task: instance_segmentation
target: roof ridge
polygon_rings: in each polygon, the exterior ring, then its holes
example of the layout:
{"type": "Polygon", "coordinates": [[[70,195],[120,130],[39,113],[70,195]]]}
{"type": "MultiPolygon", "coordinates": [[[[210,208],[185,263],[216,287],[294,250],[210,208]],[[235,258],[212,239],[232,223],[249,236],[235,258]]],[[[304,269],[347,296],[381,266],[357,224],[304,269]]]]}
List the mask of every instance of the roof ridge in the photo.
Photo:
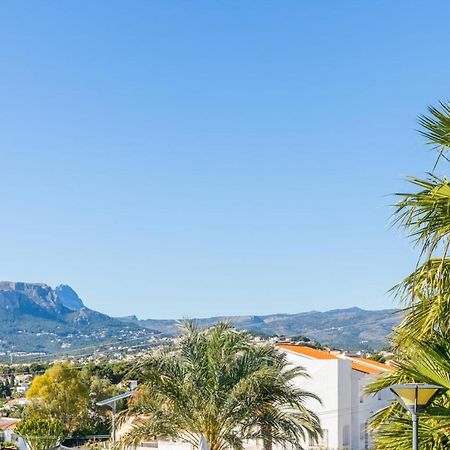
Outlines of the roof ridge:
{"type": "Polygon", "coordinates": [[[349,357],[352,359],[357,361],[357,362],[362,364],[388,370],[392,370],[392,366],[389,365],[384,363],[367,358],[361,357],[349,357]]]}
{"type": "Polygon", "coordinates": [[[308,357],[315,359],[338,359],[336,356],[329,352],[304,345],[292,344],[277,344],[277,346],[283,349],[308,357]]]}

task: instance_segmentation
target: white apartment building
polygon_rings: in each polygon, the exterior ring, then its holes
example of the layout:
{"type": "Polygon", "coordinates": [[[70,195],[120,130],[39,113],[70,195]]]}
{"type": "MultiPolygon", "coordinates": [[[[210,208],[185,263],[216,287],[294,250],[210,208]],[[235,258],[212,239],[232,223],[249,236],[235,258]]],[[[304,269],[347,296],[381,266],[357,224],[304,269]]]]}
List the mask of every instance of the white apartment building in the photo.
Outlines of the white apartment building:
{"type": "Polygon", "coordinates": [[[314,393],[322,400],[322,406],[315,402],[309,402],[308,407],[319,415],[324,434],[323,438],[317,442],[310,442],[308,447],[316,449],[338,449],[367,450],[371,448],[370,434],[367,430],[368,422],[373,414],[390,403],[393,395],[387,390],[383,391],[376,395],[367,395],[363,393],[364,386],[376,375],[394,370],[391,366],[364,358],[347,356],[340,354],[334,354],[304,346],[288,344],[279,344],[278,347],[286,353],[290,363],[305,368],[310,378],[299,378],[297,382],[301,389],[314,393]]]}

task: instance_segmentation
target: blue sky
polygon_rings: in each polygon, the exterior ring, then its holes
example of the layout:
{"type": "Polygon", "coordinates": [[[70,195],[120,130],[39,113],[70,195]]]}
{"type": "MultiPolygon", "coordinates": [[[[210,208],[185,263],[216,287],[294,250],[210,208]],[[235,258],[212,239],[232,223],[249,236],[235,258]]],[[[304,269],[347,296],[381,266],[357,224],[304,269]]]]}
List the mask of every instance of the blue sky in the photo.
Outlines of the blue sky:
{"type": "Polygon", "coordinates": [[[225,1],[122,1],[2,2],[0,6],[0,189],[2,208],[0,224],[0,279],[70,284],[91,307],[113,315],[137,314],[141,317],[164,318],[322,310],[352,306],[377,309],[396,305],[385,292],[413,268],[418,255],[400,232],[389,228],[391,193],[405,188],[404,175],[422,175],[433,166],[433,156],[416,132],[416,118],[427,106],[449,98],[450,62],[446,56],[450,5],[446,2],[225,1]]]}

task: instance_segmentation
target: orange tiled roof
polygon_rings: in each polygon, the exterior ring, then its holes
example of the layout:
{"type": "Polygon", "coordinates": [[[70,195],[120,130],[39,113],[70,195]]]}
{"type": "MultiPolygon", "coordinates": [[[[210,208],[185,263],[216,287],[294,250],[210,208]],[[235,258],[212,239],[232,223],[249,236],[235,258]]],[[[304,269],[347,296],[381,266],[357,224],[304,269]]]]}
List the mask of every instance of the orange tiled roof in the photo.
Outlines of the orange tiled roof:
{"type": "Polygon", "coordinates": [[[379,374],[383,372],[383,371],[378,368],[367,366],[369,365],[364,365],[356,362],[352,362],[352,369],[354,370],[368,374],[379,374]]]}
{"type": "Polygon", "coordinates": [[[19,421],[19,419],[4,418],[0,418],[0,430],[3,430],[14,429],[19,421]]]}
{"type": "Polygon", "coordinates": [[[366,358],[356,357],[349,357],[352,361],[352,368],[358,371],[369,374],[379,374],[387,372],[390,372],[394,370],[394,368],[386,364],[381,363],[377,361],[371,360],[366,358]]]}
{"type": "Polygon", "coordinates": [[[291,351],[313,359],[327,360],[336,359],[347,359],[351,361],[353,370],[368,374],[379,374],[394,370],[394,368],[385,364],[365,358],[359,357],[348,357],[342,356],[342,357],[320,350],[315,349],[310,347],[290,344],[278,344],[278,347],[282,349],[291,351]]]}
{"type": "Polygon", "coordinates": [[[278,347],[287,350],[315,359],[329,360],[330,359],[337,359],[336,356],[324,351],[318,350],[307,346],[303,346],[288,344],[278,344],[278,347]]]}
{"type": "Polygon", "coordinates": [[[351,359],[362,362],[363,363],[370,364],[371,366],[375,366],[385,370],[386,371],[393,371],[394,369],[393,367],[386,364],[382,363],[381,362],[365,358],[359,357],[352,357],[351,359]]]}

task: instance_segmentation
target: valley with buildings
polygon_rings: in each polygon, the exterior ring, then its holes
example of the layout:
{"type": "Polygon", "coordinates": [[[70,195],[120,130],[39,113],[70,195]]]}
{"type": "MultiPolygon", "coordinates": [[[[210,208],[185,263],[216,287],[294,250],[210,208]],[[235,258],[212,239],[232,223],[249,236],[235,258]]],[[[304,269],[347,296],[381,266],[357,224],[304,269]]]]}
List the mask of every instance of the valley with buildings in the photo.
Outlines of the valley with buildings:
{"type": "MultiPolygon", "coordinates": [[[[9,282],[0,282],[0,360],[5,362],[60,358],[64,355],[78,357],[104,357],[123,358],[139,354],[147,349],[173,341],[180,332],[178,320],[158,320],[152,319],[140,320],[135,316],[114,318],[88,308],[71,287],[62,284],[54,289],[43,283],[9,282]]],[[[224,320],[263,339],[299,339],[341,350],[360,351],[368,353],[382,350],[387,344],[391,330],[400,323],[400,314],[395,310],[366,311],[358,307],[324,312],[310,312],[295,314],[276,314],[268,316],[237,316],[194,319],[200,326],[207,327],[224,320]]]]}

